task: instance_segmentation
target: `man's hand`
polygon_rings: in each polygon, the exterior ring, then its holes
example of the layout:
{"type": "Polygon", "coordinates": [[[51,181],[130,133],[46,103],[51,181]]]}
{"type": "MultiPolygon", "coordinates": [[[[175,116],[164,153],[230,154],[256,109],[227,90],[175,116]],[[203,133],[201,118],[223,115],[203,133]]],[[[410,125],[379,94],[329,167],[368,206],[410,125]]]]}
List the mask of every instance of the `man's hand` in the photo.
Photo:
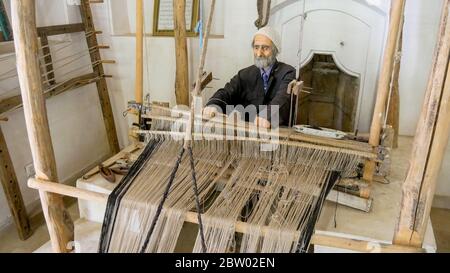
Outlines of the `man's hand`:
{"type": "Polygon", "coordinates": [[[208,119],[216,116],[218,112],[217,108],[212,106],[208,106],[203,109],[203,117],[208,119]]]}
{"type": "Polygon", "coordinates": [[[269,129],[271,126],[270,122],[268,120],[261,117],[256,117],[254,122],[256,126],[264,128],[269,129]]]}

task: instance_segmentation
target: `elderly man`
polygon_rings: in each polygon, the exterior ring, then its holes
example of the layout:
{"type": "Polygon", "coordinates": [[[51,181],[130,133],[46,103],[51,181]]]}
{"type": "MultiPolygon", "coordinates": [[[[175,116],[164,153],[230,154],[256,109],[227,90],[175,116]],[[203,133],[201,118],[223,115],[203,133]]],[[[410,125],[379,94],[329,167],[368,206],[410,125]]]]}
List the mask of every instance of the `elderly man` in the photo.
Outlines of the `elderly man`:
{"type": "Polygon", "coordinates": [[[296,72],[293,67],[282,62],[278,62],[276,58],[280,49],[280,39],[275,30],[269,27],[264,27],[255,33],[252,44],[254,56],[254,65],[243,69],[238,72],[224,88],[220,89],[209,99],[203,112],[205,116],[212,117],[218,112],[226,113],[227,106],[234,106],[241,105],[248,110],[248,106],[255,105],[257,114],[252,117],[245,116],[246,121],[252,121],[258,126],[266,128],[279,125],[288,125],[289,121],[290,101],[290,96],[286,92],[289,83],[295,79],[296,72]],[[275,105],[279,107],[279,111],[276,111],[275,105]]]}

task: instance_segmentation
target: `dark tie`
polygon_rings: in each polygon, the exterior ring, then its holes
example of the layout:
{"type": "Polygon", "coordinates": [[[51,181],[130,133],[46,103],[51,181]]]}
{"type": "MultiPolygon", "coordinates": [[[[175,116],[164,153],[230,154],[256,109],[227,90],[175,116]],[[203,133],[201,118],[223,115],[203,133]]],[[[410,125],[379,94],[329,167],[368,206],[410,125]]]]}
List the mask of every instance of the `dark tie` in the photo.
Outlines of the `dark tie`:
{"type": "Polygon", "coordinates": [[[269,75],[265,72],[263,72],[262,77],[263,77],[264,85],[264,92],[267,93],[268,87],[268,83],[269,75]]]}

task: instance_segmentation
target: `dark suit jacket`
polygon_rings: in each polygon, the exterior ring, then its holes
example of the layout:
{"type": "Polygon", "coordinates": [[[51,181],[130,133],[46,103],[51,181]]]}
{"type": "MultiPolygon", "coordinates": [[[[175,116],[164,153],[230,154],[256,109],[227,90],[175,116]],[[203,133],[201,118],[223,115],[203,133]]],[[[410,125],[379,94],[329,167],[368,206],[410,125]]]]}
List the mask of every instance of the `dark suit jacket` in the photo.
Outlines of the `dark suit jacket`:
{"type": "MultiPolygon", "coordinates": [[[[272,126],[277,126],[277,124],[273,124],[276,120],[276,113],[271,110],[271,105],[279,105],[279,125],[288,125],[289,121],[290,101],[290,95],[287,94],[287,87],[290,82],[295,79],[296,71],[292,66],[277,61],[273,67],[269,79],[269,86],[266,95],[264,92],[264,85],[260,69],[253,65],[239,71],[237,75],[232,78],[230,82],[226,84],[224,88],[218,90],[211,98],[206,105],[211,106],[216,105],[222,109],[222,113],[226,113],[227,105],[235,106],[240,105],[244,107],[251,105],[256,106],[258,115],[267,119],[272,122],[272,126]]],[[[246,121],[253,121],[254,117],[245,116],[246,121]]]]}

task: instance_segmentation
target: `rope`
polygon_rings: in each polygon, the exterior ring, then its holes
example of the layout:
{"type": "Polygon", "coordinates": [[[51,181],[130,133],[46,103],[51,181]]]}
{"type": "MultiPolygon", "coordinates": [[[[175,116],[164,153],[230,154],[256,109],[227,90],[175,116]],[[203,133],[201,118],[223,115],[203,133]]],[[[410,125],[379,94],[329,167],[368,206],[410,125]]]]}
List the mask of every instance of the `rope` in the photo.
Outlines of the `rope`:
{"type": "Polygon", "coordinates": [[[201,238],[202,250],[203,253],[206,253],[206,248],[204,232],[202,220],[201,215],[200,203],[199,198],[196,175],[194,161],[192,149],[192,147],[189,147],[188,149],[190,160],[191,172],[192,176],[193,188],[196,201],[196,208],[198,213],[197,216],[199,224],[200,234],[201,238]]]}
{"type": "Polygon", "coordinates": [[[298,68],[298,78],[300,78],[300,74],[302,57],[302,50],[304,31],[304,26],[306,18],[306,0],[303,1],[303,6],[301,16],[300,24],[299,43],[298,59],[299,63],[298,68]]]}

